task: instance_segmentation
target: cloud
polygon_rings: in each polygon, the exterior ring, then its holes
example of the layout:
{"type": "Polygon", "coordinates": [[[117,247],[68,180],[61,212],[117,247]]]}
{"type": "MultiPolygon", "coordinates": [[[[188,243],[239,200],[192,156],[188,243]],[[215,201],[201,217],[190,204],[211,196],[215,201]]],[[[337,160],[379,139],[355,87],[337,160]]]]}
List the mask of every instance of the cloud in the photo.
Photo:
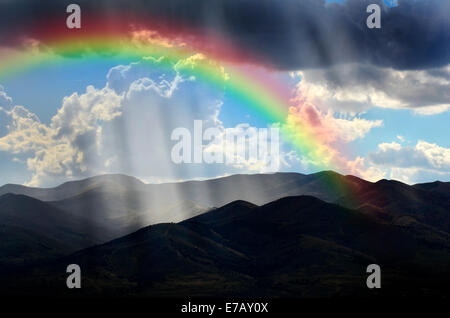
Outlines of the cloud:
{"type": "Polygon", "coordinates": [[[384,167],[425,169],[437,172],[443,172],[450,173],[450,148],[442,147],[434,143],[430,143],[425,141],[419,140],[415,146],[403,146],[395,142],[378,144],[378,152],[369,153],[368,158],[371,163],[375,165],[384,167]]]}
{"type": "Polygon", "coordinates": [[[420,107],[413,109],[413,112],[418,115],[428,116],[431,115],[435,115],[448,111],[450,108],[450,104],[446,105],[440,105],[430,106],[420,107]]]}
{"type": "MultiPolygon", "coordinates": [[[[412,184],[429,180],[440,180],[450,178],[450,148],[446,148],[433,143],[420,140],[413,146],[406,146],[396,142],[384,143],[379,144],[376,152],[369,152],[366,158],[358,156],[355,159],[346,161],[345,164],[347,173],[359,176],[367,180],[374,182],[384,178],[394,179],[405,183],[412,184]]],[[[401,135],[396,137],[402,142],[404,142],[401,135]]]]}
{"type": "MultiPolygon", "coordinates": [[[[204,56],[195,55],[174,65],[173,69],[163,69],[157,66],[161,63],[165,60],[147,59],[125,66],[114,67],[109,73],[107,86],[124,96],[122,104],[122,116],[108,123],[103,126],[101,143],[103,148],[103,155],[107,158],[117,158],[110,164],[110,169],[116,169],[144,177],[182,178],[183,169],[187,171],[186,167],[174,165],[171,161],[170,153],[173,145],[170,137],[173,130],[179,127],[184,127],[192,131],[194,120],[202,120],[205,128],[221,125],[218,116],[221,109],[224,90],[224,86],[213,86],[191,75],[201,63],[210,63],[204,56]],[[189,64],[192,69],[188,71],[181,67],[182,63],[189,64]]],[[[218,66],[217,71],[222,75],[222,71],[218,66]]],[[[223,81],[227,80],[224,73],[223,81]]]]}
{"type": "Polygon", "coordinates": [[[4,90],[3,86],[0,85],[0,107],[6,107],[12,104],[12,98],[8,96],[4,90]]]}
{"type": "Polygon", "coordinates": [[[27,158],[26,163],[28,169],[33,172],[33,176],[29,183],[31,185],[38,185],[42,177],[56,176],[72,176],[74,163],[81,164],[82,155],[73,148],[67,139],[56,138],[56,132],[51,128],[40,122],[37,116],[21,106],[15,106],[9,111],[0,108],[0,110],[8,119],[7,134],[0,138],[0,151],[6,151],[13,154],[19,155],[23,155],[27,158]]]}
{"type": "Polygon", "coordinates": [[[170,38],[162,36],[159,32],[155,30],[141,29],[137,29],[132,31],[131,32],[131,41],[137,46],[142,46],[146,47],[149,45],[154,46],[162,48],[182,47],[186,45],[181,38],[170,38]]]}
{"type": "Polygon", "coordinates": [[[297,89],[316,105],[322,108],[355,113],[364,111],[372,107],[391,108],[404,108],[411,109],[418,114],[425,115],[431,115],[446,111],[450,106],[450,65],[441,68],[426,70],[404,71],[359,64],[342,64],[328,69],[306,70],[295,73],[300,79],[297,89]]]}
{"type": "Polygon", "coordinates": [[[75,175],[80,175],[88,170],[84,160],[85,150],[82,146],[91,146],[90,141],[86,142],[90,135],[95,134],[98,129],[99,122],[112,119],[120,113],[114,112],[120,105],[121,97],[108,89],[97,90],[89,86],[85,94],[80,95],[74,94],[64,99],[63,104],[51,121],[50,125],[42,124],[36,114],[32,113],[22,106],[15,106],[10,110],[0,109],[5,119],[6,132],[0,138],[0,151],[5,151],[11,153],[25,156],[28,170],[34,173],[28,185],[38,185],[45,180],[55,177],[71,177],[75,175]]]}
{"type": "Polygon", "coordinates": [[[72,141],[76,140],[76,138],[96,129],[97,125],[104,121],[109,121],[121,115],[121,104],[124,96],[119,95],[114,91],[107,87],[99,90],[92,86],[88,86],[85,93],[80,95],[76,93],[64,98],[62,106],[58,111],[56,115],[52,118],[50,126],[56,133],[57,137],[65,137],[72,141]]]}
{"type": "MultiPolygon", "coordinates": [[[[347,0],[340,3],[328,3],[324,0],[260,0],[256,6],[253,0],[232,1],[224,0],[200,0],[193,3],[182,0],[138,1],[131,5],[125,0],[102,0],[96,1],[78,0],[84,14],[96,17],[95,22],[109,27],[115,23],[110,18],[112,14],[120,14],[125,6],[130,14],[121,16],[121,23],[133,25],[135,21],[127,20],[127,16],[143,16],[148,21],[163,21],[167,28],[176,28],[182,25],[190,29],[200,30],[204,34],[214,34],[221,38],[225,38],[235,46],[241,48],[265,59],[271,64],[281,69],[294,70],[328,66],[343,63],[354,62],[398,69],[422,69],[440,67],[450,63],[450,29],[448,23],[449,2],[440,0],[414,1],[404,0],[398,2],[398,6],[391,8],[385,5],[383,0],[347,0]],[[379,4],[382,8],[382,30],[368,29],[366,25],[367,6],[372,3],[379,4]]],[[[23,34],[34,33],[35,22],[44,21],[50,16],[64,14],[66,3],[54,0],[44,0],[39,2],[22,0],[18,1],[0,3],[0,30],[4,30],[0,37],[5,36],[12,29],[23,34]]]]}
{"type": "Polygon", "coordinates": [[[348,173],[354,175],[359,176],[366,180],[370,181],[375,182],[386,177],[387,173],[385,169],[379,167],[373,166],[368,166],[365,158],[358,156],[354,160],[350,160],[346,162],[346,166],[348,173]]]}
{"type": "MultiPolygon", "coordinates": [[[[21,106],[16,106],[10,111],[3,111],[9,118],[8,132],[0,140],[0,150],[27,156],[27,168],[33,172],[33,177],[29,184],[36,185],[50,182],[54,179],[96,174],[108,171],[119,171],[137,175],[168,175],[170,156],[170,133],[174,127],[192,125],[194,119],[200,119],[211,124],[216,122],[223,92],[194,79],[175,69],[162,71],[158,65],[162,60],[145,59],[127,66],[119,66],[111,69],[108,75],[107,85],[100,90],[88,85],[85,93],[81,94],[75,93],[64,98],[62,105],[54,116],[48,126],[40,122],[38,117],[21,106]],[[143,76],[146,71],[152,78],[143,76]]],[[[195,63],[203,63],[202,59],[197,57],[186,62],[195,69],[195,63]]]]}
{"type": "Polygon", "coordinates": [[[304,132],[312,135],[323,143],[330,145],[332,144],[347,143],[364,138],[372,129],[383,125],[383,120],[368,120],[363,118],[359,115],[339,112],[339,109],[335,110],[331,107],[328,107],[328,99],[326,102],[322,101],[332,94],[325,85],[318,92],[314,86],[311,90],[311,85],[304,72],[297,72],[296,74],[292,74],[296,82],[291,101],[292,105],[289,109],[287,121],[287,126],[288,130],[293,131],[304,132]]]}
{"type": "Polygon", "coordinates": [[[408,184],[422,183],[424,180],[429,181],[433,181],[447,179],[447,181],[450,177],[450,171],[441,171],[424,169],[414,168],[390,168],[389,178],[401,181],[408,184]]]}
{"type": "MultiPolygon", "coordinates": [[[[380,176],[379,172],[365,167],[364,162],[358,158],[353,161],[346,157],[342,150],[349,143],[358,139],[362,139],[374,128],[380,127],[384,124],[382,120],[368,120],[357,115],[343,114],[337,113],[330,109],[324,110],[312,103],[311,94],[305,94],[302,85],[298,85],[293,98],[286,122],[282,127],[282,132],[287,135],[289,140],[293,140],[295,145],[299,147],[301,153],[298,159],[304,166],[326,167],[328,169],[332,167],[344,173],[349,173],[370,179],[374,179],[380,176]]],[[[301,79],[301,83],[305,79],[301,79]]]]}
{"type": "Polygon", "coordinates": [[[231,167],[250,172],[256,172],[263,173],[279,171],[281,165],[288,166],[289,155],[281,150],[282,146],[280,140],[278,124],[272,125],[272,127],[262,128],[251,127],[248,123],[243,123],[233,127],[226,128],[222,126],[218,126],[209,132],[208,137],[211,141],[207,143],[203,149],[204,160],[213,160],[222,162],[231,167]]]}
{"type": "Polygon", "coordinates": [[[256,6],[252,5],[252,1],[241,1],[231,4],[221,1],[214,5],[214,11],[203,11],[210,15],[215,13],[217,17],[209,17],[206,22],[216,18],[216,24],[208,27],[216,28],[228,35],[240,45],[262,55],[269,61],[280,68],[289,70],[324,67],[341,63],[356,62],[398,69],[418,69],[442,66],[450,62],[449,47],[450,31],[448,27],[448,17],[446,13],[450,11],[450,4],[445,1],[434,0],[426,1],[399,1],[398,6],[393,8],[384,7],[382,0],[348,0],[338,4],[325,4],[325,1],[309,0],[289,0],[285,1],[263,0],[256,6]],[[379,4],[383,8],[382,17],[382,30],[368,29],[366,25],[366,7],[373,3],[379,4]],[[432,24],[427,17],[433,16],[432,24]]]}
{"type": "MultiPolygon", "coordinates": [[[[37,116],[22,106],[15,106],[10,110],[0,107],[0,121],[5,123],[6,130],[0,134],[0,150],[13,154],[25,162],[28,169],[33,175],[27,184],[35,186],[50,185],[70,179],[105,173],[116,172],[134,175],[145,178],[174,180],[262,170],[271,163],[260,161],[249,164],[209,165],[177,165],[171,161],[171,151],[174,144],[171,140],[171,133],[175,128],[184,127],[192,131],[194,120],[201,120],[205,129],[214,127],[221,131],[242,129],[239,125],[235,128],[225,128],[219,118],[225,86],[228,76],[223,68],[200,54],[196,54],[180,60],[169,68],[158,65],[166,62],[163,58],[144,58],[137,62],[111,68],[107,75],[107,84],[102,88],[87,87],[84,93],[74,93],[64,98],[61,106],[48,124],[42,123],[37,116]],[[195,76],[197,67],[207,67],[212,71],[217,70],[216,81],[212,84],[195,76]]],[[[232,151],[229,146],[226,151],[232,151]]]]}
{"type": "Polygon", "coordinates": [[[326,112],[321,111],[318,107],[310,103],[300,103],[296,106],[290,106],[288,120],[287,122],[290,127],[290,130],[296,130],[308,129],[316,138],[320,139],[323,143],[331,144],[340,142],[347,143],[351,142],[357,139],[361,139],[374,128],[383,126],[383,120],[369,120],[356,116],[347,116],[347,118],[342,118],[336,117],[336,114],[330,110],[326,112]]]}

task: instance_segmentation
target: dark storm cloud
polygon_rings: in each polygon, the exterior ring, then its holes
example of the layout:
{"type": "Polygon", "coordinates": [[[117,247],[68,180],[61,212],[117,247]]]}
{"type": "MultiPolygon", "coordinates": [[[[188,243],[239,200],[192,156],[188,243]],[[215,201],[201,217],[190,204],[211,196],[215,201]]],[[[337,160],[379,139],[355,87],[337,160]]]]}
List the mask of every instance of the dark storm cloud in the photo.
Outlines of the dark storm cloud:
{"type": "Polygon", "coordinates": [[[370,63],[374,65],[399,69],[416,69],[435,68],[450,63],[450,0],[399,0],[399,6],[392,8],[384,7],[381,0],[347,0],[344,4],[328,3],[318,0],[196,0],[124,1],[120,0],[74,1],[28,1],[24,0],[10,1],[2,0],[0,4],[0,26],[2,38],[18,30],[29,30],[34,24],[51,15],[61,14],[64,22],[65,7],[72,2],[78,3],[82,8],[84,14],[88,12],[105,17],[113,13],[130,11],[145,15],[150,19],[157,17],[169,25],[183,23],[203,29],[213,31],[233,41],[234,43],[266,58],[273,64],[282,69],[301,69],[315,67],[322,67],[344,62],[370,63]],[[378,3],[382,8],[382,29],[368,29],[366,25],[366,8],[369,3],[378,3]]]}

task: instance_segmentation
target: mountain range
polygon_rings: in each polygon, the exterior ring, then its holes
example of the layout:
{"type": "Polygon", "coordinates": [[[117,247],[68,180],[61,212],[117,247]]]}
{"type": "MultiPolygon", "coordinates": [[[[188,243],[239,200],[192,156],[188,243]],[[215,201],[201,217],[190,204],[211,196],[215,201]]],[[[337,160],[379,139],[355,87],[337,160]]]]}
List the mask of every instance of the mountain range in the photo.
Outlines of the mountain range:
{"type": "Polygon", "coordinates": [[[372,183],[353,176],[345,176],[329,171],[308,175],[289,173],[250,175],[237,175],[211,180],[161,184],[145,184],[135,178],[122,175],[105,175],[63,184],[55,188],[43,189],[12,185],[0,187],[0,230],[6,239],[0,242],[0,276],[3,280],[1,291],[19,294],[36,292],[63,295],[70,293],[65,286],[65,265],[75,263],[83,267],[83,282],[82,295],[211,296],[244,296],[303,297],[385,295],[449,295],[444,289],[450,278],[450,184],[440,182],[412,185],[386,180],[372,183]],[[370,292],[365,285],[365,267],[373,262],[383,267],[384,288],[380,291],[370,292]]]}

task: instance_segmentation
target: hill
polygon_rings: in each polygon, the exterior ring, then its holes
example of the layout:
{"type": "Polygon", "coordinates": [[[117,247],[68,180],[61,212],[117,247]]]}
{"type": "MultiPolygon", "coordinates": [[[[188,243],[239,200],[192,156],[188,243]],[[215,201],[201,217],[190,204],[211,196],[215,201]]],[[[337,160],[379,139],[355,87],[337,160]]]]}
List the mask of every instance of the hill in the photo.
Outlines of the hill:
{"type": "Polygon", "coordinates": [[[44,201],[57,201],[72,197],[80,194],[91,189],[100,188],[114,190],[122,190],[143,188],[145,184],[136,178],[124,175],[117,174],[113,175],[102,175],[76,181],[70,181],[53,188],[42,188],[30,187],[14,184],[7,184],[1,187],[0,188],[0,195],[9,193],[16,194],[20,194],[35,198],[44,201]]]}
{"type": "Polygon", "coordinates": [[[20,294],[27,285],[27,293],[32,294],[37,291],[50,294],[68,295],[72,292],[65,288],[65,273],[60,270],[68,264],[75,263],[81,266],[83,273],[83,288],[75,293],[81,296],[171,296],[312,297],[349,296],[386,296],[411,295],[415,296],[448,295],[447,287],[449,275],[450,253],[450,239],[448,234],[418,223],[405,225],[384,223],[374,217],[308,196],[297,196],[284,198],[262,206],[257,206],[244,201],[233,202],[220,208],[176,224],[160,224],[147,227],[128,235],[99,246],[92,247],[55,261],[52,265],[38,267],[22,273],[9,284],[6,280],[2,287],[20,294]],[[379,264],[383,270],[383,289],[370,292],[365,286],[366,266],[372,263],[379,264]]]}
{"type": "Polygon", "coordinates": [[[7,194],[0,197],[0,230],[2,239],[0,241],[0,270],[4,267],[21,266],[30,262],[64,255],[75,251],[104,241],[107,237],[103,228],[81,218],[73,218],[61,210],[53,207],[42,201],[22,195],[7,194]]]}
{"type": "Polygon", "coordinates": [[[336,202],[344,206],[362,211],[369,214],[375,215],[390,222],[395,222],[406,217],[450,233],[450,192],[446,192],[446,187],[442,186],[438,189],[432,184],[426,184],[410,186],[400,182],[392,180],[381,180],[375,183],[368,183],[353,193],[341,198],[336,202]]]}

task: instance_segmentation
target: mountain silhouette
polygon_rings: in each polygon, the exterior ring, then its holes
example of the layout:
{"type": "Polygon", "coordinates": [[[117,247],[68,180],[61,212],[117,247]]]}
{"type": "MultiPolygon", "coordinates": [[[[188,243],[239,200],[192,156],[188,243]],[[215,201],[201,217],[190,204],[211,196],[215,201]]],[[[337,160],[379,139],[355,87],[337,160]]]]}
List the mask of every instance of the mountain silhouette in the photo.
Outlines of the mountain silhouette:
{"type": "Polygon", "coordinates": [[[83,270],[83,288],[76,293],[81,296],[213,296],[270,297],[390,296],[402,295],[425,296],[446,294],[449,275],[450,239],[448,234],[422,224],[395,224],[383,222],[373,216],[326,202],[310,196],[296,196],[283,198],[261,206],[243,201],[236,201],[214,210],[179,223],[165,223],[146,227],[133,233],[101,245],[85,249],[46,265],[35,267],[3,281],[3,287],[11,293],[22,294],[24,289],[30,294],[37,292],[52,295],[68,295],[72,292],[65,287],[65,274],[61,269],[72,263],[79,264],[83,270]],[[367,264],[378,263],[383,270],[383,289],[371,292],[365,285],[367,264]]]}
{"type": "Polygon", "coordinates": [[[0,195],[9,193],[26,195],[43,201],[56,201],[61,200],[75,196],[92,189],[100,188],[114,190],[138,189],[145,186],[144,183],[136,178],[119,174],[114,174],[112,175],[102,175],[76,181],[70,181],[53,188],[39,188],[23,186],[24,185],[8,184],[0,187],[0,195]]]}
{"type": "Polygon", "coordinates": [[[98,190],[116,192],[144,192],[151,195],[169,197],[181,197],[201,203],[206,206],[220,206],[240,199],[259,204],[267,203],[285,196],[302,194],[315,196],[323,200],[331,202],[346,194],[351,189],[359,187],[368,182],[353,176],[344,176],[332,171],[324,171],[308,175],[297,173],[285,173],[237,175],[201,181],[188,181],[175,183],[153,184],[146,184],[133,177],[118,174],[114,175],[103,175],[76,181],[70,181],[53,188],[36,188],[19,185],[9,184],[0,187],[0,195],[9,193],[26,195],[44,201],[59,201],[77,196],[92,190],[98,190]]]}
{"type": "Polygon", "coordinates": [[[448,195],[449,193],[450,195],[450,183],[448,182],[435,181],[435,182],[426,183],[422,183],[414,185],[414,187],[420,189],[448,195]]]}
{"type": "Polygon", "coordinates": [[[111,235],[109,239],[131,232],[148,225],[167,222],[178,222],[204,212],[214,207],[219,207],[236,200],[244,200],[258,205],[262,205],[287,196],[310,195],[331,203],[337,203],[343,206],[359,210],[390,222],[394,222],[400,218],[407,217],[448,232],[450,228],[448,213],[450,209],[450,183],[434,182],[410,186],[397,181],[381,180],[375,184],[353,176],[344,176],[332,171],[325,171],[308,175],[293,173],[286,173],[243,175],[236,175],[210,180],[160,184],[146,184],[133,177],[122,175],[103,175],[79,181],[67,182],[57,187],[48,189],[29,188],[15,185],[7,185],[0,188],[0,194],[8,191],[33,197],[44,201],[75,216],[91,219],[93,223],[101,223],[110,228],[111,235]]]}
{"type": "Polygon", "coordinates": [[[82,264],[84,281],[83,295],[139,295],[164,296],[203,295],[221,296],[225,295],[299,297],[369,295],[365,283],[365,267],[373,262],[383,267],[383,291],[371,293],[383,295],[409,294],[428,295],[441,291],[449,276],[450,252],[449,224],[450,196],[448,183],[435,182],[410,186],[394,180],[383,180],[374,183],[352,176],[344,176],[329,170],[309,175],[286,173],[254,175],[237,175],[211,180],[161,184],[146,184],[135,178],[122,175],[106,175],[66,183],[54,188],[42,189],[11,185],[2,186],[0,192],[13,191],[0,197],[0,232],[4,238],[0,244],[0,278],[5,282],[0,290],[7,292],[35,294],[37,289],[45,293],[66,295],[64,267],[71,263],[82,264]]]}
{"type": "Polygon", "coordinates": [[[449,215],[450,207],[450,192],[445,191],[448,185],[443,183],[437,187],[435,183],[410,186],[400,182],[391,180],[381,180],[375,183],[368,183],[361,187],[355,192],[341,198],[337,201],[341,205],[360,210],[375,215],[391,222],[396,222],[402,219],[409,218],[437,228],[450,233],[450,219],[449,215]]]}
{"type": "Polygon", "coordinates": [[[333,201],[348,193],[349,189],[353,187],[358,187],[366,181],[354,177],[349,178],[330,171],[308,175],[293,173],[260,174],[252,175],[236,175],[211,180],[161,184],[146,184],[133,177],[122,175],[104,175],[77,181],[70,181],[54,188],[32,188],[16,185],[6,185],[0,188],[0,194],[7,192],[26,195],[44,201],[53,207],[66,212],[69,217],[86,219],[89,223],[101,225],[104,229],[103,234],[103,242],[129,233],[148,225],[167,222],[178,222],[205,212],[214,207],[219,207],[236,200],[244,200],[258,204],[263,204],[290,195],[312,195],[328,201],[333,201]]]}
{"type": "Polygon", "coordinates": [[[0,230],[2,237],[0,244],[0,270],[5,266],[20,266],[29,262],[56,256],[60,256],[96,244],[105,240],[103,228],[85,219],[71,217],[62,210],[55,208],[48,204],[33,198],[22,195],[6,194],[0,197],[0,230]]]}

